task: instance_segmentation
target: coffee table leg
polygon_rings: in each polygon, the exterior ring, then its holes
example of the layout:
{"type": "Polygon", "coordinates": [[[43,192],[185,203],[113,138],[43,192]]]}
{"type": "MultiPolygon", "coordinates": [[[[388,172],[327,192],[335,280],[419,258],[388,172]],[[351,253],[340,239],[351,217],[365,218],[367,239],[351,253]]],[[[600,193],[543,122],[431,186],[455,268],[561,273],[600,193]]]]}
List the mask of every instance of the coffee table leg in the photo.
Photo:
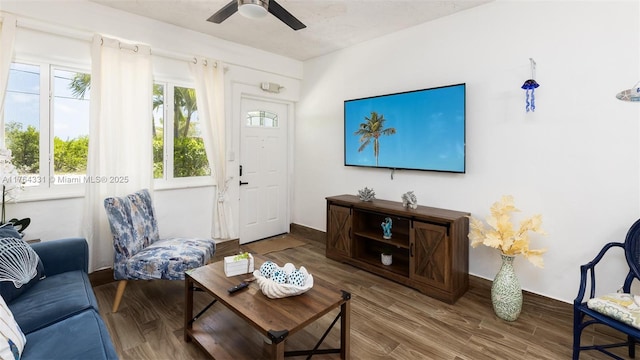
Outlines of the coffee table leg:
{"type": "Polygon", "coordinates": [[[285,342],[283,341],[276,343],[269,341],[265,339],[263,353],[264,358],[272,359],[277,360],[284,360],[285,356],[284,357],[285,350],[284,344],[285,342]]]}
{"type": "Polygon", "coordinates": [[[191,340],[190,336],[188,335],[188,331],[192,329],[193,305],[193,290],[192,292],[193,283],[188,275],[185,278],[185,306],[184,329],[184,338],[185,342],[190,342],[191,340]]]}
{"type": "Polygon", "coordinates": [[[273,357],[271,357],[275,360],[284,360],[284,348],[285,342],[283,341],[276,344],[272,344],[272,351],[273,357]]]}
{"type": "Polygon", "coordinates": [[[341,336],[340,340],[341,342],[341,350],[340,355],[341,359],[350,359],[350,301],[348,300],[341,305],[341,336]]]}

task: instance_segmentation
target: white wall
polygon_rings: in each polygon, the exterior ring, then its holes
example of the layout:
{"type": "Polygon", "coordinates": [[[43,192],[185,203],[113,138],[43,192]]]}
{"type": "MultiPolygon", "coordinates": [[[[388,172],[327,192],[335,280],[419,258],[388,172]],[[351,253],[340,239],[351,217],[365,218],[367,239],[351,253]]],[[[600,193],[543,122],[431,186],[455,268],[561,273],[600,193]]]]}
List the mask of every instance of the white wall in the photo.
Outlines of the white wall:
{"type": "MultiPolygon", "coordinates": [[[[354,194],[365,186],[374,188],[378,198],[396,200],[406,191],[415,190],[419,204],[470,212],[475,217],[486,218],[490,205],[503,194],[512,194],[523,215],[542,214],[547,237],[532,236],[531,248],[548,247],[544,269],[535,268],[522,257],[515,264],[523,289],[568,302],[577,294],[579,265],[588,262],[607,241],[623,241],[627,230],[639,215],[639,136],[640,105],[618,101],[614,95],[640,79],[640,13],[638,2],[585,2],[498,1],[305,62],[302,95],[297,110],[293,222],[322,230],[326,228],[325,197],[345,193],[354,194]],[[393,181],[388,170],[343,167],[343,100],[451,84],[466,82],[467,173],[461,174],[409,171],[397,171],[393,181]],[[537,62],[536,80],[542,85],[536,90],[537,108],[535,113],[525,113],[524,91],[519,88],[531,75],[529,57],[537,62]]],[[[500,263],[498,251],[483,246],[470,250],[470,273],[492,280],[500,263]]],[[[623,258],[619,252],[614,265],[601,274],[610,280],[599,285],[615,290],[623,280],[623,258]]]]}
{"type": "MultiPolygon", "coordinates": [[[[230,131],[227,137],[228,150],[234,155],[229,160],[230,175],[237,177],[239,151],[237,122],[241,117],[233,111],[239,107],[240,96],[245,94],[283,101],[293,102],[298,100],[302,73],[302,63],[298,61],[145,18],[116,10],[83,0],[64,1],[28,1],[0,0],[0,10],[18,15],[16,58],[38,59],[43,56],[65,63],[71,61],[76,65],[90,64],[89,45],[84,52],[75,47],[85,36],[88,42],[94,32],[136,42],[150,44],[153,54],[165,54],[189,57],[208,57],[226,62],[227,70],[225,74],[227,127],[230,131]],[[257,87],[262,82],[275,82],[286,88],[279,94],[266,94],[257,87]],[[35,40],[44,37],[49,40],[43,43],[35,40]]],[[[158,218],[161,237],[178,235],[187,236],[210,237],[214,194],[214,187],[196,187],[192,188],[155,190],[154,203],[158,218]]],[[[26,232],[29,239],[38,238],[44,241],[65,237],[81,236],[82,197],[31,201],[33,197],[25,193],[16,204],[7,204],[7,218],[31,217],[32,223],[26,232]]],[[[234,214],[234,219],[238,220],[238,181],[232,181],[229,196],[234,214]]],[[[167,70],[166,65],[180,61],[162,59],[154,64],[154,70],[164,76],[172,72],[167,70]]]]}

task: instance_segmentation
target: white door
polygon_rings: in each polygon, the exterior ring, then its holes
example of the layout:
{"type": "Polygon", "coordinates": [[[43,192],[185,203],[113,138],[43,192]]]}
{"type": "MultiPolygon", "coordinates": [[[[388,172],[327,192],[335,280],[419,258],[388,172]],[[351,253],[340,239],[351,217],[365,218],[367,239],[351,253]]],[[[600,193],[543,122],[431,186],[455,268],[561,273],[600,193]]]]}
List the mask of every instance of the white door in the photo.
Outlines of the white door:
{"type": "Polygon", "coordinates": [[[241,105],[241,125],[240,164],[241,168],[240,181],[240,240],[241,244],[288,232],[289,228],[287,217],[288,192],[287,175],[287,125],[288,105],[261,100],[247,98],[243,98],[241,105]]]}

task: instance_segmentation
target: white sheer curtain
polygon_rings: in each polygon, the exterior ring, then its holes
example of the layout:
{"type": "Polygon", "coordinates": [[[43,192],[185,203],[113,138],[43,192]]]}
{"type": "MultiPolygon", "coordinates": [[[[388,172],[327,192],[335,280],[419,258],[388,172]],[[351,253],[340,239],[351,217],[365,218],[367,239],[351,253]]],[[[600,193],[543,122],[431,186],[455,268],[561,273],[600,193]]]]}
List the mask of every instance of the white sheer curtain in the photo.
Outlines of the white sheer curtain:
{"type": "MultiPolygon", "coordinates": [[[[0,13],[0,19],[1,23],[0,32],[0,120],[2,120],[4,112],[4,103],[10,67],[12,61],[14,48],[16,25],[16,20],[15,16],[8,14],[0,13]]],[[[4,138],[2,135],[2,140],[0,143],[4,144],[4,138]]],[[[4,131],[0,131],[0,134],[4,134],[4,131]]]]}
{"type": "Polygon", "coordinates": [[[153,82],[150,50],[148,46],[123,43],[117,40],[97,35],[93,38],[92,51],[91,92],[89,148],[87,174],[89,181],[86,186],[83,223],[85,226],[84,233],[90,245],[90,271],[113,266],[113,241],[103,203],[104,199],[109,196],[121,196],[143,188],[151,189],[153,177],[152,166],[152,96],[153,82]]]}
{"type": "Polygon", "coordinates": [[[216,181],[216,198],[214,202],[212,229],[212,236],[216,239],[229,239],[236,238],[232,216],[227,195],[228,184],[233,177],[227,175],[225,118],[224,105],[224,67],[221,62],[208,59],[196,59],[196,63],[190,63],[190,70],[195,79],[195,88],[199,119],[208,160],[214,172],[216,181]]]}

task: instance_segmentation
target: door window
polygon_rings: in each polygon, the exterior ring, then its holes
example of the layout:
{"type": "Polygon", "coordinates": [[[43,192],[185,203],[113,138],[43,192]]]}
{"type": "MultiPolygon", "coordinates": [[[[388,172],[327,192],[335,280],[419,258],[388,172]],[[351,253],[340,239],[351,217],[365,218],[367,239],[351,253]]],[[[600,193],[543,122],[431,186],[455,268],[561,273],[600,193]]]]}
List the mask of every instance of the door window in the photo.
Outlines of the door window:
{"type": "Polygon", "coordinates": [[[246,120],[246,125],[253,127],[278,128],[278,115],[274,113],[268,111],[258,110],[247,111],[246,120]]]}

